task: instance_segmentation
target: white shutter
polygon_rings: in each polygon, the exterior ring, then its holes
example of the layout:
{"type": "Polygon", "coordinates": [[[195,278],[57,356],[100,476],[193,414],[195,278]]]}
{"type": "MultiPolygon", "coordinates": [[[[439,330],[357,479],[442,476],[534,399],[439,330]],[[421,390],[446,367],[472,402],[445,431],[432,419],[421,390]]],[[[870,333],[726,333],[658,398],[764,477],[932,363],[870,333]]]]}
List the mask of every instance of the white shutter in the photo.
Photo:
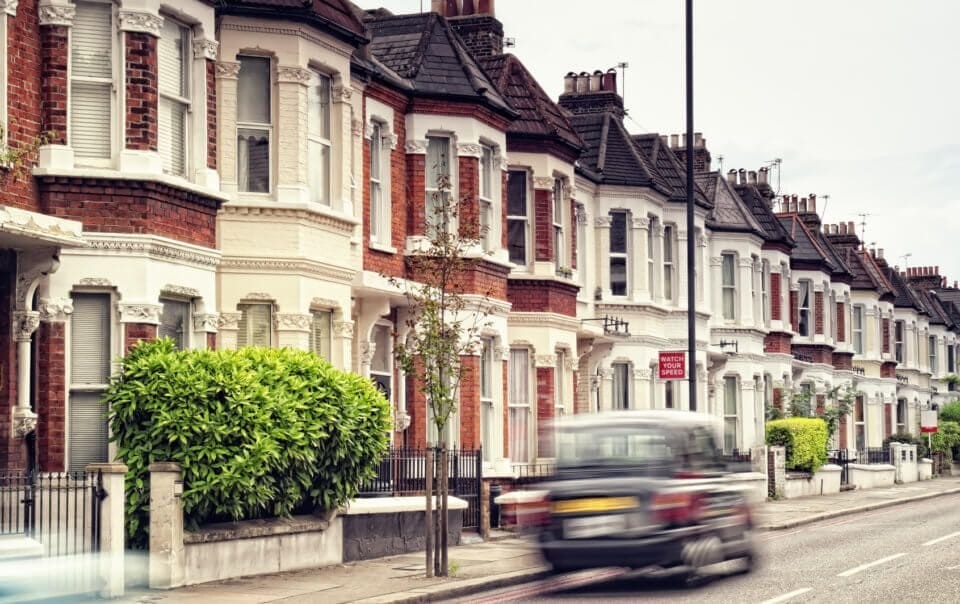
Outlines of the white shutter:
{"type": "Polygon", "coordinates": [[[70,381],[72,385],[104,385],[109,381],[110,371],[110,298],[109,294],[74,294],[73,299],[74,310],[71,317],[71,376],[70,381]]]}
{"type": "Polygon", "coordinates": [[[86,465],[94,463],[104,463],[108,461],[108,432],[106,414],[107,408],[101,401],[102,392],[73,392],[70,397],[69,422],[69,440],[68,445],[69,471],[83,471],[86,465]]]}
{"type": "Polygon", "coordinates": [[[114,37],[112,25],[112,5],[108,3],[77,2],[75,18],[70,32],[71,48],[71,77],[83,77],[113,79],[112,42],[114,37]]]}
{"type": "Polygon", "coordinates": [[[73,81],[71,87],[70,114],[70,143],[76,156],[82,158],[109,158],[111,153],[111,131],[110,127],[111,105],[111,88],[109,84],[90,82],[73,81]]]}
{"type": "Polygon", "coordinates": [[[332,332],[332,313],[325,311],[314,311],[311,329],[311,350],[319,356],[330,361],[331,336],[332,332]]]}
{"type": "Polygon", "coordinates": [[[76,15],[70,35],[70,60],[71,76],[70,99],[70,143],[77,158],[109,158],[111,153],[111,111],[113,71],[113,42],[115,38],[113,30],[112,5],[105,3],[77,2],[76,15]]]}
{"type": "Polygon", "coordinates": [[[238,348],[248,346],[271,347],[272,308],[270,304],[246,304],[238,306],[241,313],[237,341],[238,348]]]}

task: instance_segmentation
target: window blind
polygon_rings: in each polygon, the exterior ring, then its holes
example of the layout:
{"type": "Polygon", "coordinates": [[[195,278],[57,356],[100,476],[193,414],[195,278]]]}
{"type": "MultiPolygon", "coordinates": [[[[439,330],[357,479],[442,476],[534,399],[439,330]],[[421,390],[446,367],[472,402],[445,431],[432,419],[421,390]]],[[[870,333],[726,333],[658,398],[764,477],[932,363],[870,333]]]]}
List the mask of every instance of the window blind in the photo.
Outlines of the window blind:
{"type": "Polygon", "coordinates": [[[158,337],[168,337],[174,340],[177,348],[182,350],[187,347],[190,315],[190,303],[185,301],[164,299],[161,299],[163,309],[160,318],[161,323],[158,328],[158,337]]]}
{"type": "Polygon", "coordinates": [[[238,307],[241,312],[238,334],[238,348],[248,346],[270,347],[272,343],[272,306],[268,304],[245,304],[238,307]]]}
{"type": "Polygon", "coordinates": [[[74,294],[73,299],[74,310],[71,316],[71,385],[107,385],[110,374],[110,297],[106,294],[74,294]]]}
{"type": "Polygon", "coordinates": [[[108,461],[108,432],[106,416],[107,408],[101,400],[102,392],[73,392],[70,397],[68,453],[69,461],[69,471],[83,471],[88,464],[97,463],[104,463],[108,461]]]}
{"type": "Polygon", "coordinates": [[[158,64],[160,97],[158,111],[158,141],[164,172],[180,176],[186,176],[187,136],[186,130],[188,124],[189,98],[187,77],[188,69],[186,61],[189,30],[166,17],[158,44],[158,64]]]}
{"type": "Polygon", "coordinates": [[[71,86],[70,91],[70,143],[77,158],[109,158],[111,154],[111,101],[113,78],[113,32],[112,5],[103,3],[77,2],[76,13],[70,37],[71,86]]]}

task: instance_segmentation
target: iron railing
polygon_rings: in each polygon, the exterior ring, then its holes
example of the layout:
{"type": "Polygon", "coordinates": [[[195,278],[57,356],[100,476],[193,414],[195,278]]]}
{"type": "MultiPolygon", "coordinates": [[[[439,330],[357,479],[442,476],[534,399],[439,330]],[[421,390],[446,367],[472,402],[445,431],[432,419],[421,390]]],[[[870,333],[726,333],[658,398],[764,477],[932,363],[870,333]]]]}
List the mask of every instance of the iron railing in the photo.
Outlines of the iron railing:
{"type": "Polygon", "coordinates": [[[513,477],[513,485],[519,487],[528,487],[546,481],[555,474],[556,470],[555,464],[548,462],[543,462],[539,463],[517,463],[512,465],[513,477]]]}
{"type": "Polygon", "coordinates": [[[752,470],[752,453],[750,449],[743,450],[734,448],[731,452],[720,454],[720,462],[725,465],[727,470],[733,472],[746,472],[752,470]]]}

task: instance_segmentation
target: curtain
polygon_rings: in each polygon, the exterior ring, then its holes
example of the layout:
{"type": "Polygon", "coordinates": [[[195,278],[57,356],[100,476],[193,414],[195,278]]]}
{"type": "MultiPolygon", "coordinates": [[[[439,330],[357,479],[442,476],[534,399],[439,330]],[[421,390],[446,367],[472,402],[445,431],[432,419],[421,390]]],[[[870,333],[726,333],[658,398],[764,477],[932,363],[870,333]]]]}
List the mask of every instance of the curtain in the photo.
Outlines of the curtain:
{"type": "Polygon", "coordinates": [[[530,418],[529,395],[529,351],[525,349],[515,349],[510,352],[508,385],[509,391],[509,414],[508,418],[509,426],[509,452],[511,460],[515,462],[530,462],[530,418]]]}

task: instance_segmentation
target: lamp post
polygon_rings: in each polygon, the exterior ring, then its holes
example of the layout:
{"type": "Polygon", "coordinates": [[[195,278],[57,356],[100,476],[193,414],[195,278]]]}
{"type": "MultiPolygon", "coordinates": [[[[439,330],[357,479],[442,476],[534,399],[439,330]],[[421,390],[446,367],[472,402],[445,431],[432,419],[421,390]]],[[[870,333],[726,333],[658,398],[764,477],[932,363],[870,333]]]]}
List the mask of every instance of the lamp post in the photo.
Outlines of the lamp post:
{"type": "Polygon", "coordinates": [[[686,188],[687,272],[688,336],[688,360],[687,365],[689,388],[689,410],[697,411],[696,332],[696,289],[695,284],[696,262],[696,245],[694,219],[695,210],[693,145],[694,137],[693,112],[693,0],[686,0],[685,5],[686,29],[686,180],[686,188]]]}

